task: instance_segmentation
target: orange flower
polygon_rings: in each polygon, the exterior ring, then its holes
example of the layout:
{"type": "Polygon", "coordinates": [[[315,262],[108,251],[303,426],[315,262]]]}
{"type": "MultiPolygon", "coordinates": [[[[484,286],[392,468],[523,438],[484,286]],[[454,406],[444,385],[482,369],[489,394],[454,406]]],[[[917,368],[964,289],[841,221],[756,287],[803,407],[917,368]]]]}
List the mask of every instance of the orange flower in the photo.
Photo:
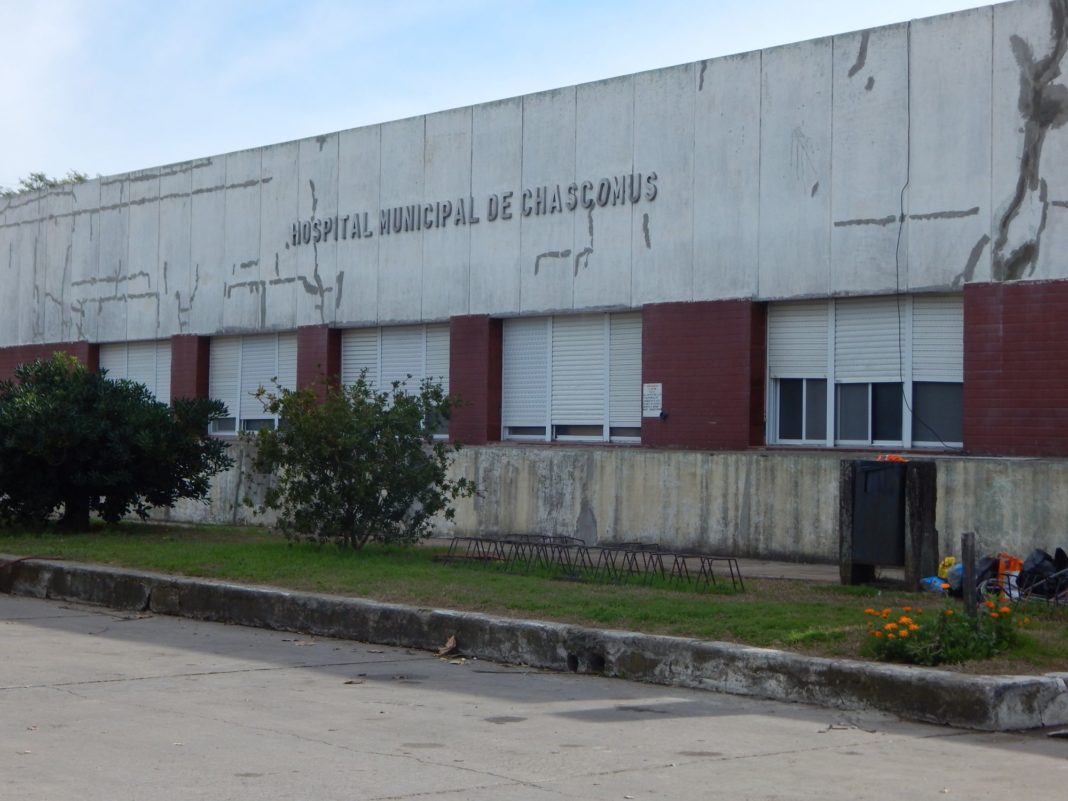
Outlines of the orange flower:
{"type": "Polygon", "coordinates": [[[995,619],[999,617],[998,613],[996,612],[991,612],[989,615],[990,618],[995,619]]]}
{"type": "Polygon", "coordinates": [[[1011,609],[1010,608],[1006,606],[1001,606],[998,611],[1003,614],[1007,614],[1011,613],[1011,609]]]}
{"type": "Polygon", "coordinates": [[[903,629],[899,632],[899,636],[903,638],[908,637],[909,633],[908,629],[903,629]]]}
{"type": "Polygon", "coordinates": [[[952,609],[948,609],[944,611],[945,616],[952,616],[954,613],[952,609]]]}
{"type": "Polygon", "coordinates": [[[890,622],[884,625],[884,629],[888,631],[892,631],[898,628],[898,624],[894,622],[890,622]]]}
{"type": "Polygon", "coordinates": [[[864,610],[864,614],[869,615],[875,615],[876,613],[874,609],[872,608],[867,608],[864,610]]]}
{"type": "Polygon", "coordinates": [[[945,590],[949,590],[951,586],[947,583],[943,583],[941,584],[940,585],[940,589],[945,590]]]}
{"type": "Polygon", "coordinates": [[[891,614],[892,610],[888,608],[884,608],[881,613],[884,618],[890,614],[891,614]]]}
{"type": "Polygon", "coordinates": [[[910,617],[906,616],[901,616],[897,622],[907,625],[912,623],[914,621],[910,617]]]}
{"type": "Polygon", "coordinates": [[[871,635],[878,638],[882,636],[882,632],[878,630],[873,630],[872,632],[871,630],[871,635]]]}
{"type": "Polygon", "coordinates": [[[895,634],[891,633],[887,635],[887,639],[891,640],[896,639],[895,634]]]}
{"type": "Polygon", "coordinates": [[[902,606],[902,611],[908,613],[912,611],[912,607],[910,606],[904,606],[903,608],[902,606]]]}
{"type": "Polygon", "coordinates": [[[919,625],[913,623],[909,625],[908,629],[911,631],[916,631],[920,629],[919,625]]]}
{"type": "Polygon", "coordinates": [[[988,609],[992,609],[995,607],[995,603],[991,600],[985,600],[984,604],[988,609]]]}

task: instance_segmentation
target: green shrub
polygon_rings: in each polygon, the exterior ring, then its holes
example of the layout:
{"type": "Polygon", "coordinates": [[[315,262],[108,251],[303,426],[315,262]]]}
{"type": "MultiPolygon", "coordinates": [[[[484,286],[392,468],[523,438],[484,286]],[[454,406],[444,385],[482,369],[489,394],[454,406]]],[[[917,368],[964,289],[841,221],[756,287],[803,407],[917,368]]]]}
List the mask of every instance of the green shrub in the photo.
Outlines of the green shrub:
{"type": "Polygon", "coordinates": [[[277,430],[260,430],[253,439],[258,445],[254,468],[273,477],[258,511],[276,510],[278,527],[288,538],[332,542],[358,550],[368,541],[411,543],[430,535],[432,519],[439,515],[447,520],[454,518],[453,500],[474,494],[474,484],[466,478],[449,479],[448,472],[455,447],[433,436],[454,406],[439,384],[424,381],[417,392],[409,392],[397,381],[388,392],[375,391],[362,374],[353,386],[326,385],[323,399],[312,389],[261,394],[268,412],[280,416],[277,430]]]}
{"type": "Polygon", "coordinates": [[[94,373],[68,355],[57,353],[52,358],[18,366],[14,380],[0,381],[0,520],[27,525],[41,525],[62,507],[64,528],[87,530],[92,511],[112,524],[132,512],[144,519],[152,506],[171,506],[180,498],[204,498],[213,474],[232,465],[223,442],[207,436],[208,424],[226,411],[222,403],[205,399],[179,399],[170,406],[157,402],[142,384],[107,379],[104,371],[94,373]]]}

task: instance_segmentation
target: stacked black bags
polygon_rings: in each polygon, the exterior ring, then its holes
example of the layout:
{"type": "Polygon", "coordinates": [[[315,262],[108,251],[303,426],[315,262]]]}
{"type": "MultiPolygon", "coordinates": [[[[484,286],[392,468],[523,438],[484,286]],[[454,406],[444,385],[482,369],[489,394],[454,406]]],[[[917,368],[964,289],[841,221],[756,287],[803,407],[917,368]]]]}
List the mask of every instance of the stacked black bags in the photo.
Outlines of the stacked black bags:
{"type": "Polygon", "coordinates": [[[1057,547],[1054,557],[1042,549],[1035,549],[1025,561],[1017,579],[1017,585],[1021,594],[1025,597],[1029,596],[1054,599],[1068,592],[1068,555],[1063,548],[1057,547]]]}

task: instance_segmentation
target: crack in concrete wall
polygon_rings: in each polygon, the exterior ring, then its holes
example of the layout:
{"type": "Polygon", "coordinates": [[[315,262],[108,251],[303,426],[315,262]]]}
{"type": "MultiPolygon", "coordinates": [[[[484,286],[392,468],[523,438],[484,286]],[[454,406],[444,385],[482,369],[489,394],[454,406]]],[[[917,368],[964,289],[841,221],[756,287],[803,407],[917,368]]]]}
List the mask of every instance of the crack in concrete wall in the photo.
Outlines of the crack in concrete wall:
{"type": "Polygon", "coordinates": [[[853,78],[859,71],[863,69],[866,63],[870,34],[869,30],[862,33],[857,57],[855,62],[850,68],[848,72],[848,77],[853,78]]]}
{"type": "Polygon", "coordinates": [[[572,251],[569,249],[561,251],[550,251],[536,255],[534,266],[534,274],[538,276],[540,269],[541,260],[549,258],[556,259],[570,258],[572,251]]]}
{"type": "Polygon", "coordinates": [[[1020,92],[1018,106],[1024,125],[1023,145],[1015,191],[1000,221],[993,251],[993,278],[997,281],[1016,280],[1033,274],[1037,263],[1048,212],[1046,185],[1040,176],[1042,152],[1048,130],[1062,127],[1068,120],[1068,86],[1053,83],[1061,74],[1060,63],[1068,49],[1068,0],[1050,0],[1051,24],[1051,51],[1042,57],[1037,57],[1029,44],[1016,34],[1011,37],[1012,50],[1020,70],[1020,92]],[[1033,231],[1027,232],[1028,224],[1034,222],[1024,211],[1034,206],[1025,201],[1038,193],[1039,220],[1033,231]]]}

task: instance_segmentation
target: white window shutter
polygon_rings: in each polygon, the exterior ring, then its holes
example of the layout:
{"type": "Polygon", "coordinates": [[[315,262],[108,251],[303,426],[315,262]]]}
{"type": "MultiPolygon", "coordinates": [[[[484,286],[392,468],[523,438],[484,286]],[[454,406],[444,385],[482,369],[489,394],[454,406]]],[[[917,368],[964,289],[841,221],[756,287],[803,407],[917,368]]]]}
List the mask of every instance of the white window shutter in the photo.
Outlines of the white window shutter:
{"type": "Polygon", "coordinates": [[[424,374],[424,326],[399,326],[381,329],[381,390],[390,392],[392,383],[396,381],[405,385],[403,389],[408,392],[417,392],[424,374]]]}
{"type": "Polygon", "coordinates": [[[264,411],[262,402],[253,395],[261,386],[269,390],[273,389],[272,378],[277,377],[277,337],[273,335],[241,337],[240,399],[239,406],[241,420],[260,419],[270,416],[264,411]]]}
{"type": "Polygon", "coordinates": [[[366,370],[366,381],[375,388],[378,382],[379,346],[379,330],[375,328],[359,328],[357,329],[347,329],[342,333],[341,356],[342,363],[341,378],[343,384],[350,385],[356,382],[362,370],[366,370]]]}
{"type": "Polygon", "coordinates": [[[221,401],[227,405],[227,416],[237,418],[239,410],[239,372],[241,341],[239,337],[212,337],[210,344],[209,381],[209,394],[211,398],[221,401]]]}
{"type": "Polygon", "coordinates": [[[127,347],[127,373],[125,377],[132,381],[146,386],[149,391],[155,394],[156,390],[156,342],[128,342],[127,347]]]}
{"type": "Polygon", "coordinates": [[[908,321],[907,308],[908,298],[889,297],[839,300],[835,302],[835,383],[858,382],[897,382],[902,380],[901,354],[905,347],[908,321]]]}
{"type": "Polygon", "coordinates": [[[606,339],[604,315],[553,317],[552,332],[552,425],[603,425],[605,420],[605,401],[606,339]]]}
{"type": "Polygon", "coordinates": [[[107,371],[106,375],[107,379],[116,380],[126,378],[126,343],[108,343],[99,346],[98,364],[100,369],[107,371]]]}
{"type": "Polygon", "coordinates": [[[780,303],[770,305],[768,312],[768,343],[767,347],[769,371],[771,378],[826,378],[828,357],[828,305],[824,300],[816,302],[780,303]]]}
{"type": "Polygon", "coordinates": [[[167,404],[171,403],[171,344],[169,340],[160,340],[155,343],[155,392],[156,398],[159,402],[167,404]]]}
{"type": "Polygon", "coordinates": [[[963,383],[963,301],[960,295],[948,296],[918,296],[913,299],[913,381],[963,383]]]}
{"type": "Polygon", "coordinates": [[[547,425],[548,361],[548,318],[520,318],[505,320],[503,324],[502,361],[502,423],[504,427],[543,427],[547,425]]]}
{"type": "Polygon", "coordinates": [[[609,425],[615,427],[639,427],[641,423],[642,322],[640,313],[610,314],[610,396],[609,425]]]}
{"type": "Polygon", "coordinates": [[[297,389],[297,333],[284,333],[278,335],[277,378],[280,387],[293,391],[297,389]]]}
{"type": "Polygon", "coordinates": [[[450,329],[448,324],[437,324],[426,326],[426,364],[425,377],[440,383],[446,395],[449,391],[450,337],[450,329]]]}

